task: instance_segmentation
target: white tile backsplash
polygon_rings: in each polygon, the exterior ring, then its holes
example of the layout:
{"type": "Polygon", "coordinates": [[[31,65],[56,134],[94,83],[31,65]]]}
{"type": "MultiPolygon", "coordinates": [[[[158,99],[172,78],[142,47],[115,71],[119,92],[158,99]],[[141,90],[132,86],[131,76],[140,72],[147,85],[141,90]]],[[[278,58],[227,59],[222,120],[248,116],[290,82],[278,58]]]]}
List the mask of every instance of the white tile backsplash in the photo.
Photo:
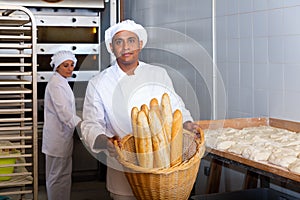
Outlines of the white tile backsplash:
{"type": "Polygon", "coordinates": [[[284,93],[284,117],[287,119],[294,121],[298,121],[300,118],[300,108],[299,104],[300,94],[299,92],[297,92],[286,90],[284,93]]]}
{"type": "Polygon", "coordinates": [[[269,107],[270,115],[268,116],[275,118],[279,118],[279,119],[283,118],[285,116],[284,109],[284,91],[282,90],[276,91],[270,90],[269,93],[269,107]]]}
{"type": "Polygon", "coordinates": [[[236,112],[240,111],[240,91],[239,87],[229,87],[228,90],[228,104],[229,112],[234,112],[232,111],[236,112]]]}
{"type": "Polygon", "coordinates": [[[241,38],[240,41],[240,62],[242,63],[246,62],[247,63],[252,63],[253,61],[253,40],[252,40],[249,38],[241,38]]]}
{"type": "Polygon", "coordinates": [[[261,12],[257,12],[253,13],[253,37],[267,37],[268,35],[268,12],[266,11],[259,11],[261,12]]]}
{"type": "Polygon", "coordinates": [[[252,37],[253,29],[252,16],[254,16],[250,13],[245,13],[247,14],[240,14],[239,17],[239,32],[240,36],[238,37],[243,38],[247,38],[252,37]]]}
{"type": "Polygon", "coordinates": [[[229,40],[231,38],[239,38],[239,15],[231,15],[225,18],[227,18],[227,28],[228,26],[227,31],[228,36],[229,40]]]}
{"type": "MultiPolygon", "coordinates": [[[[296,92],[300,93],[300,62],[299,64],[291,65],[286,64],[284,70],[284,89],[287,91],[296,92]]],[[[300,102],[300,99],[298,99],[298,102],[300,102]]]]}
{"type": "Polygon", "coordinates": [[[264,37],[260,38],[255,38],[253,39],[254,55],[253,61],[254,63],[258,63],[267,65],[268,63],[268,57],[269,53],[268,48],[268,39],[267,37],[264,37]]]}
{"type": "Polygon", "coordinates": [[[257,90],[266,90],[266,92],[269,88],[269,70],[268,65],[264,64],[260,64],[256,63],[254,65],[254,75],[253,73],[254,88],[257,90]]]}
{"type": "Polygon", "coordinates": [[[269,67],[269,81],[268,79],[269,87],[270,91],[282,91],[284,88],[284,65],[282,64],[270,64],[269,67]]]}
{"type": "Polygon", "coordinates": [[[239,50],[240,52],[239,47],[240,45],[239,44],[240,40],[238,39],[228,39],[227,42],[227,48],[228,54],[227,52],[228,58],[226,59],[230,62],[239,62],[239,50]]]}
{"type": "Polygon", "coordinates": [[[216,51],[217,57],[218,62],[227,61],[227,40],[223,39],[225,40],[218,40],[216,51]]]}
{"type": "Polygon", "coordinates": [[[284,8],[283,11],[283,22],[284,28],[283,26],[284,33],[285,35],[289,35],[300,34],[300,14],[299,10],[300,10],[299,6],[294,6],[296,7],[292,7],[284,8]]]}
{"type": "Polygon", "coordinates": [[[284,49],[283,48],[284,54],[284,63],[291,64],[299,64],[300,62],[300,53],[299,49],[300,45],[300,33],[299,35],[295,35],[287,36],[283,37],[284,49]]]}
{"type": "Polygon", "coordinates": [[[239,1],[239,13],[248,13],[253,11],[253,0],[249,0],[245,1],[246,0],[242,1],[239,1]]]}
{"type": "Polygon", "coordinates": [[[218,1],[215,8],[216,16],[223,16],[228,14],[228,6],[229,6],[227,2],[228,1],[222,0],[224,1],[218,1]]]}
{"type": "Polygon", "coordinates": [[[254,101],[253,94],[253,88],[242,88],[241,86],[240,91],[240,108],[239,110],[243,113],[249,115],[247,116],[252,116],[253,114],[253,99],[254,101]]]}
{"type": "Polygon", "coordinates": [[[286,0],[285,2],[284,0],[284,5],[285,7],[296,6],[300,6],[300,1],[298,0],[286,0]]]}
{"type": "Polygon", "coordinates": [[[239,83],[240,77],[240,72],[239,63],[228,63],[228,87],[239,87],[240,81],[239,83]]]}
{"type": "Polygon", "coordinates": [[[229,15],[238,13],[239,6],[240,0],[225,0],[225,1],[227,4],[227,13],[225,14],[229,15]]]}
{"type": "Polygon", "coordinates": [[[239,84],[241,88],[248,88],[252,89],[253,87],[253,65],[248,63],[241,63],[240,68],[240,84],[239,84]]]}
{"type": "Polygon", "coordinates": [[[272,63],[278,64],[279,63],[283,63],[284,61],[284,40],[283,36],[277,36],[275,37],[269,37],[268,44],[269,62],[272,63]]]}
{"type": "Polygon", "coordinates": [[[283,27],[284,29],[283,18],[283,9],[277,9],[273,10],[269,10],[268,17],[268,24],[269,36],[275,36],[282,35],[284,32],[283,27]]]}
{"type": "Polygon", "coordinates": [[[223,39],[223,40],[228,38],[227,27],[227,18],[225,17],[216,17],[216,33],[217,41],[223,39]]]}
{"type": "Polygon", "coordinates": [[[268,9],[268,1],[266,0],[253,0],[253,10],[255,11],[260,10],[264,10],[268,9]]]}
{"type": "Polygon", "coordinates": [[[284,2],[287,0],[267,0],[268,2],[268,8],[271,9],[278,9],[283,7],[284,6],[284,2]]]}
{"type": "Polygon", "coordinates": [[[255,90],[254,93],[254,116],[257,117],[268,117],[269,115],[269,95],[268,90],[264,89],[266,90],[255,90]]]}

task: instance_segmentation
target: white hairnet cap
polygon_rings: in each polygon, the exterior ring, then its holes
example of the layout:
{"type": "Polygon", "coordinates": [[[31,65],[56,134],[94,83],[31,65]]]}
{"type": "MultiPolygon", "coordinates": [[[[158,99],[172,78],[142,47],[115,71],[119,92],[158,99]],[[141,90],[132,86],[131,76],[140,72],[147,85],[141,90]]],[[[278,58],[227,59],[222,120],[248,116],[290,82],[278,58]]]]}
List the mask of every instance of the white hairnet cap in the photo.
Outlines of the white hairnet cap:
{"type": "Polygon", "coordinates": [[[113,54],[110,47],[110,43],[112,43],[112,39],[116,33],[126,30],[134,33],[138,36],[140,41],[143,41],[142,49],[146,44],[147,42],[147,33],[145,29],[142,25],[138,24],[131,20],[126,20],[121,22],[120,22],[112,26],[105,31],[105,41],[106,47],[109,53],[113,54]]]}
{"type": "Polygon", "coordinates": [[[62,50],[63,51],[59,51],[52,56],[51,59],[50,65],[53,69],[53,71],[56,71],[56,68],[65,61],[68,60],[72,60],[74,62],[74,66],[76,66],[77,60],[74,54],[70,51],[62,50]]]}

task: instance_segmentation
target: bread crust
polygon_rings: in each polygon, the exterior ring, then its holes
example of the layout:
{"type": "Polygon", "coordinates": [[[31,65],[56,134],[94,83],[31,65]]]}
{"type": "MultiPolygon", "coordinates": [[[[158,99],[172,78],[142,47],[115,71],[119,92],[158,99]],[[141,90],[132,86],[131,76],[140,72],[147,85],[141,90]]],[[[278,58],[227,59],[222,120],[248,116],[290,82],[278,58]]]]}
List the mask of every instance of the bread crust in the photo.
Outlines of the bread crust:
{"type": "Polygon", "coordinates": [[[144,111],[147,117],[149,114],[149,109],[147,105],[145,104],[142,105],[140,110],[144,111]]]}
{"type": "Polygon", "coordinates": [[[183,140],[183,120],[181,111],[177,109],[174,113],[173,116],[172,130],[171,139],[171,151],[170,155],[171,161],[171,166],[173,166],[182,162],[182,158],[183,140]]]}
{"type": "Polygon", "coordinates": [[[144,111],[140,111],[138,112],[137,121],[137,137],[135,138],[137,149],[136,147],[137,156],[139,163],[140,166],[147,168],[153,168],[153,152],[152,141],[152,137],[148,122],[148,119],[144,111]]]}
{"type": "Polygon", "coordinates": [[[149,114],[149,126],[151,131],[152,137],[152,141],[154,156],[154,167],[158,168],[165,167],[169,167],[170,165],[170,151],[168,143],[165,137],[164,136],[164,131],[160,118],[157,113],[155,109],[150,109],[149,114]]]}
{"type": "Polygon", "coordinates": [[[138,113],[139,111],[137,107],[133,107],[131,110],[131,119],[132,129],[132,133],[134,137],[137,137],[137,119],[138,113]]]}
{"type": "Polygon", "coordinates": [[[167,93],[164,93],[161,99],[161,114],[163,126],[165,130],[166,137],[168,140],[169,143],[171,140],[172,124],[173,118],[172,113],[172,109],[169,96],[167,93]]]}

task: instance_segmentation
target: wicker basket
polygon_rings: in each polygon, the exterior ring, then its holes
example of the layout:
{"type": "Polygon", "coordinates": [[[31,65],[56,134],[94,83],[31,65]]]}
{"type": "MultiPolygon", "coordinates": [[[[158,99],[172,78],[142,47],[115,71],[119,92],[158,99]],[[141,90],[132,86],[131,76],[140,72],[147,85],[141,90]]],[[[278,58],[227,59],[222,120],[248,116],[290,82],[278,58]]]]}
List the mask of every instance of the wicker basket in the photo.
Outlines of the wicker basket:
{"type": "Polygon", "coordinates": [[[134,194],[137,199],[145,200],[147,199],[151,200],[166,199],[180,199],[184,200],[188,199],[197,176],[201,158],[203,156],[205,149],[204,140],[195,140],[193,134],[184,130],[183,151],[183,161],[181,164],[167,168],[162,169],[154,168],[149,169],[138,166],[135,151],[134,137],[132,135],[128,135],[121,140],[121,150],[116,143],[119,162],[123,165],[126,176],[134,194]]]}

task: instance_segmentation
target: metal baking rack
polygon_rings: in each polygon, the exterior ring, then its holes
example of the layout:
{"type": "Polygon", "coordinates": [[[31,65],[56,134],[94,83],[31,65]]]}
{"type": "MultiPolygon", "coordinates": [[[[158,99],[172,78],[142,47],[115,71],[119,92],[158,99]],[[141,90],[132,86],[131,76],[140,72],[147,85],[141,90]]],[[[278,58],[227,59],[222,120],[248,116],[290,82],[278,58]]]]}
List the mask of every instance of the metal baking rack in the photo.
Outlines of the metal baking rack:
{"type": "Polygon", "coordinates": [[[26,8],[19,6],[0,5],[0,196],[7,196],[13,199],[38,199],[38,184],[37,141],[37,63],[36,51],[37,31],[35,19],[31,11],[26,8]],[[5,170],[12,167],[13,171],[8,173],[5,170]],[[6,164],[6,161],[12,159],[13,163],[6,164]]]}

